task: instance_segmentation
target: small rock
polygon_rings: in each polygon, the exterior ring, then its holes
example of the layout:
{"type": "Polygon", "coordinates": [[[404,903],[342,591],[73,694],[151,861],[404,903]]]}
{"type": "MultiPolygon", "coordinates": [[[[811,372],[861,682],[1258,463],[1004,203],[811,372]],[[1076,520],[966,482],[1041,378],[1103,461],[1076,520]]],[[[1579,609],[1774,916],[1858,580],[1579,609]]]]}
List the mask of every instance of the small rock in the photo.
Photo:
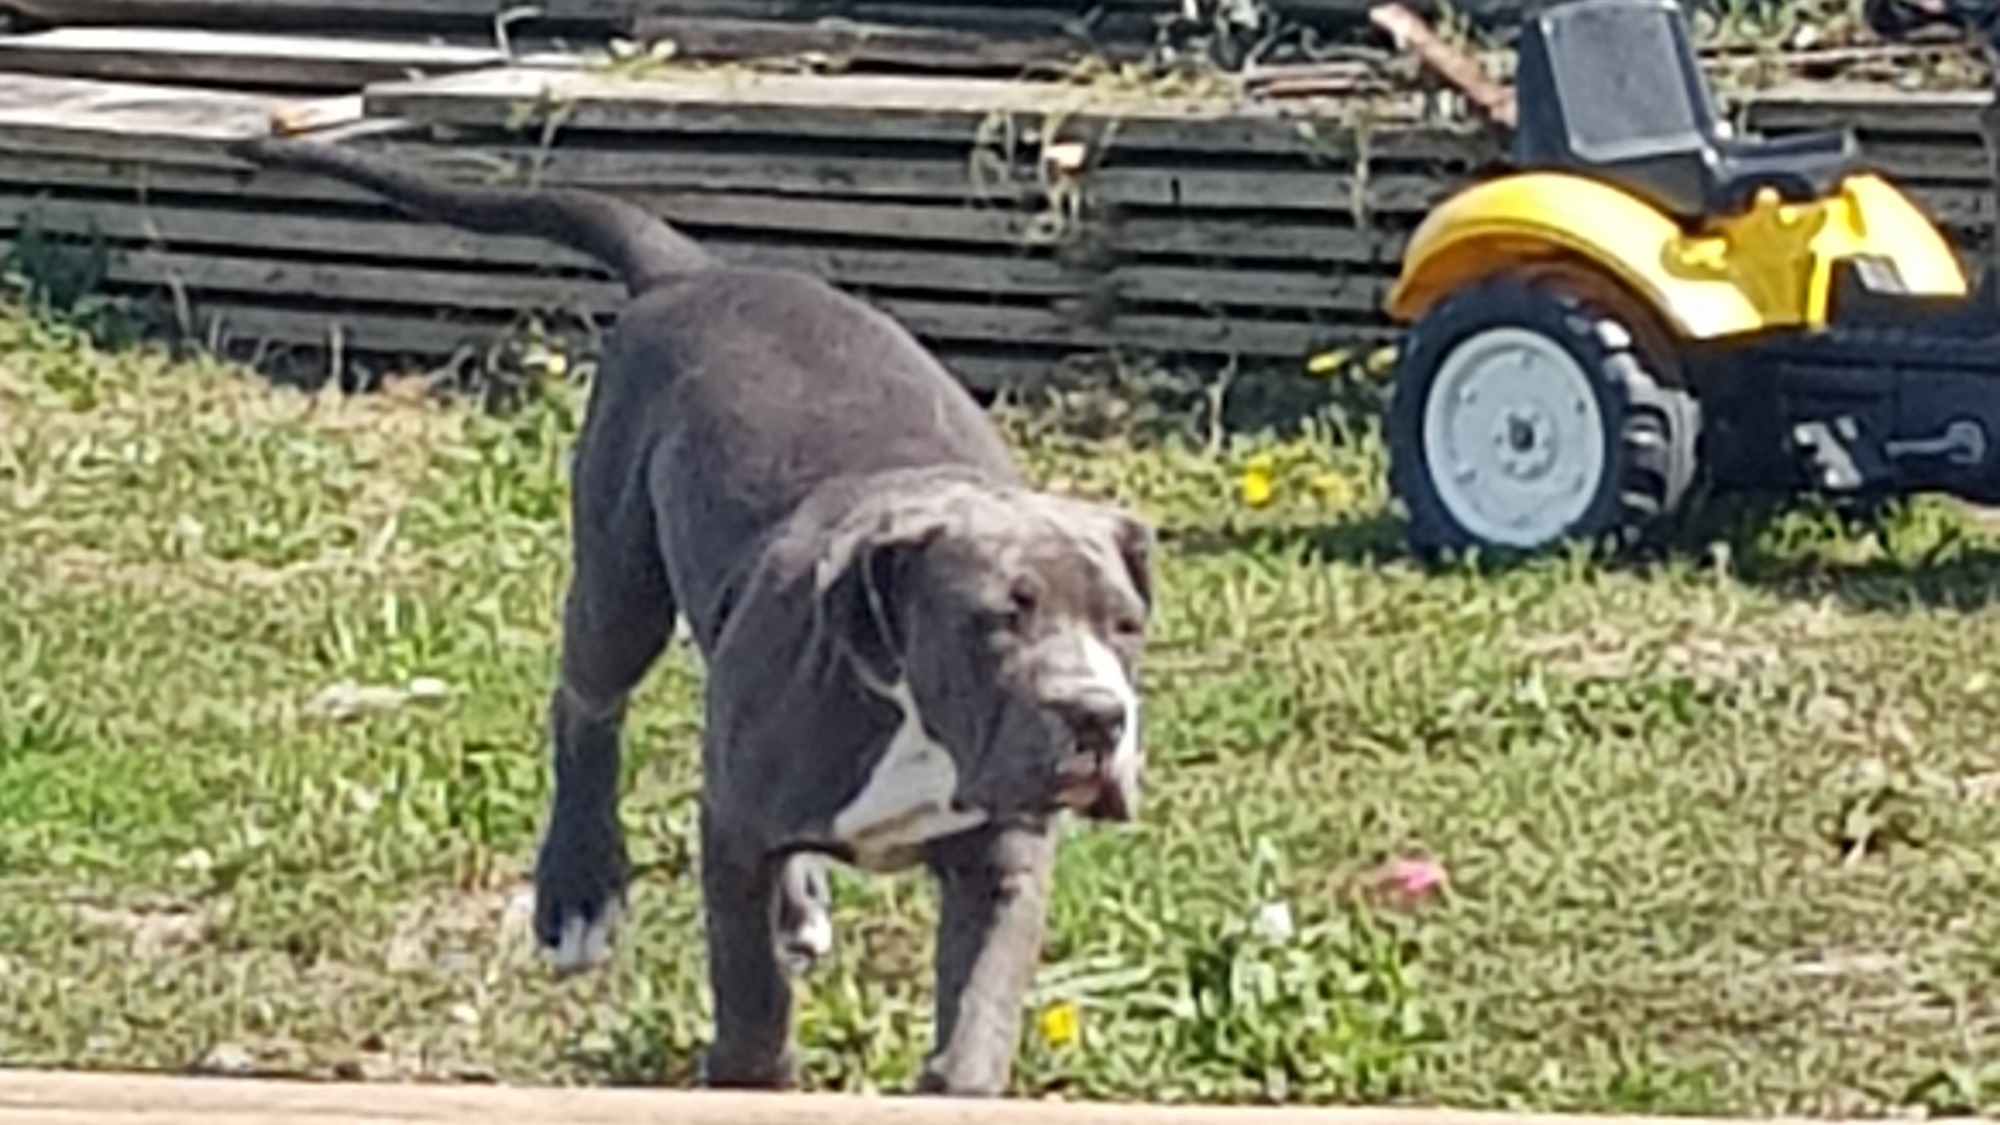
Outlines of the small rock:
{"type": "Polygon", "coordinates": [[[215,860],[212,854],[204,848],[196,847],[184,853],[175,859],[174,866],[177,870],[191,874],[204,875],[212,871],[215,865],[215,860]]]}
{"type": "Polygon", "coordinates": [[[204,1073],[226,1075],[248,1075],[257,1069],[256,1060],[249,1050],[240,1045],[231,1043],[221,1043],[214,1046],[206,1053],[196,1067],[204,1073]]]}
{"type": "Polygon", "coordinates": [[[435,677],[421,676],[410,679],[405,689],[409,699],[428,701],[444,698],[450,693],[450,686],[444,681],[435,677]]]}
{"type": "Polygon", "coordinates": [[[304,708],[308,716],[336,721],[347,720],[369,712],[387,710],[400,705],[408,698],[402,689],[374,685],[362,685],[349,681],[341,681],[321,690],[304,708]]]}
{"type": "Polygon", "coordinates": [[[1264,903],[1257,909],[1253,924],[1258,934],[1270,940],[1280,942],[1288,941],[1294,936],[1296,929],[1292,913],[1288,905],[1281,901],[1264,903]]]}

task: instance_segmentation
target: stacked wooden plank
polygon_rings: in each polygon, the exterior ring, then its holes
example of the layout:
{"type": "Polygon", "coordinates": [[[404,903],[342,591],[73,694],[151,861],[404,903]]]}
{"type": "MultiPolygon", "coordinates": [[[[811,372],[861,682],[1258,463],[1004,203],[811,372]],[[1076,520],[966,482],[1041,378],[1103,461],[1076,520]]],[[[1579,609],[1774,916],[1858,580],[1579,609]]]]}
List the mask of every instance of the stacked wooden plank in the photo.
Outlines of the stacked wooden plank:
{"type": "MultiPolygon", "coordinates": [[[[590,185],[624,194],[673,218],[728,258],[810,269],[872,298],[942,350],[972,383],[1030,381],[1067,354],[1131,351],[1221,362],[1236,358],[1295,364],[1317,348],[1383,339],[1380,301],[1406,229],[1479,152],[1463,135],[1392,125],[1359,134],[1284,110],[1015,83],[702,73],[637,84],[583,74],[506,69],[371,88],[369,114],[450,131],[356,140],[468,181],[590,185]],[[524,120],[522,106],[540,99],[555,120],[524,120]]],[[[232,169],[216,137],[256,128],[253,98],[206,115],[215,127],[160,144],[171,123],[134,131],[107,111],[63,141],[27,136],[24,119],[0,104],[0,231],[100,232],[115,250],[109,281],[130,291],[169,287],[196,333],[249,333],[287,344],[324,348],[338,326],[344,352],[440,356],[489,338],[529,308],[603,319],[620,294],[596,267],[534,240],[480,238],[404,220],[377,203],[330,184],[232,169]]],[[[19,79],[22,102],[48,96],[53,80],[19,79]]],[[[101,85],[97,107],[117,106],[116,88],[101,85]]]]}
{"type": "Polygon", "coordinates": [[[804,263],[872,297],[971,370],[1032,369],[1068,352],[1109,350],[1296,362],[1318,347],[1381,338],[1380,303],[1404,233],[1444,189],[1468,171],[1477,149],[1464,135],[1392,125],[1369,134],[1275,107],[1087,88],[961,79],[692,74],[647,84],[514,70],[376,87],[367,94],[370,114],[456,129],[452,146],[397,144],[398,151],[431,159],[502,153],[546,182],[608,188],[655,207],[743,260],[804,263]],[[539,100],[551,108],[554,142],[537,152],[538,125],[512,130],[523,105],[539,100]]]}
{"type": "MultiPolygon", "coordinates": [[[[1369,347],[1394,335],[1380,308],[1408,231],[1432,203],[1497,154],[1473,133],[1417,125],[1407,105],[1314,101],[1279,104],[1098,86],[935,77],[817,76],[683,69],[640,82],[585,71],[505,67],[371,85],[365,96],[292,105],[331,124],[332,136],[465,181],[586,186],[616,192],[661,212],[732,260],[809,269],[872,299],[935,345],[971,384],[988,387],[1039,382],[1074,355],[1151,357],[1205,368],[1239,362],[1293,369],[1317,349],[1369,347]]],[[[49,235],[88,241],[60,253],[99,255],[110,292],[158,297],[182,332],[226,348],[294,347],[319,357],[435,360],[489,347],[531,313],[601,325],[621,294],[596,265],[534,239],[475,236],[403,217],[373,197],[314,178],[248,170],[221,152],[224,140],[266,131],[276,102],[266,95],[16,75],[0,79],[0,239],[18,256],[44,254],[49,235]]],[[[1859,126],[1874,153],[1966,247],[1983,243],[1994,218],[1976,118],[1985,96],[1781,89],[1749,99],[1747,121],[1775,133],[1842,120],[1859,126]]]]}

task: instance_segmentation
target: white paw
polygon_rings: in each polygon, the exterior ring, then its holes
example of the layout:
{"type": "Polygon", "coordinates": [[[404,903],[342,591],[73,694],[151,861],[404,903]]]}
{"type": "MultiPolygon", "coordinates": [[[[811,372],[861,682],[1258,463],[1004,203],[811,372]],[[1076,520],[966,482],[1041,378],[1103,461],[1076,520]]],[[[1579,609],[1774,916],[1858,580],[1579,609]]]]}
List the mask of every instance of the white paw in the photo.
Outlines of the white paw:
{"type": "Polygon", "coordinates": [[[609,959],[615,936],[623,921],[623,907],[614,900],[594,920],[586,921],[581,915],[573,915],[564,920],[559,943],[544,949],[552,969],[561,974],[579,973],[597,967],[609,959]]]}
{"type": "Polygon", "coordinates": [[[780,960],[792,974],[803,974],[831,952],[834,944],[834,932],[830,913],[823,909],[815,908],[795,927],[780,930],[777,936],[777,953],[780,960]]]}
{"type": "Polygon", "coordinates": [[[830,915],[823,910],[815,910],[792,936],[793,946],[814,959],[822,958],[831,952],[834,944],[834,932],[830,915]]]}

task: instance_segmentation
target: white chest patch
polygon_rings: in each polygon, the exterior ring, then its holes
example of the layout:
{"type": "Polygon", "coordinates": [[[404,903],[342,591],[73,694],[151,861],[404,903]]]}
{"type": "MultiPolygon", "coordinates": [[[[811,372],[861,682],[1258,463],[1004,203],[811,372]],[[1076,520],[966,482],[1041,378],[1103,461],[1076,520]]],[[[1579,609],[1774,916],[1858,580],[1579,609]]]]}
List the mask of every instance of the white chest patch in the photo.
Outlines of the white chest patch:
{"type": "Polygon", "coordinates": [[[1138,740],[1138,694],[1118,657],[1107,644],[1087,635],[1081,640],[1084,647],[1084,663],[1098,686],[1116,697],[1126,710],[1126,721],[1118,733],[1118,745],[1112,749],[1111,774],[1123,781],[1136,781],[1140,767],[1140,744],[1138,740]]]}
{"type": "Polygon", "coordinates": [[[958,772],[949,752],[926,733],[907,685],[898,684],[889,691],[903,718],[886,751],[855,798],[832,818],[833,839],[852,850],[857,867],[884,870],[913,860],[913,852],[927,842],[980,826],[987,819],[983,812],[952,809],[958,783],[958,772]]]}

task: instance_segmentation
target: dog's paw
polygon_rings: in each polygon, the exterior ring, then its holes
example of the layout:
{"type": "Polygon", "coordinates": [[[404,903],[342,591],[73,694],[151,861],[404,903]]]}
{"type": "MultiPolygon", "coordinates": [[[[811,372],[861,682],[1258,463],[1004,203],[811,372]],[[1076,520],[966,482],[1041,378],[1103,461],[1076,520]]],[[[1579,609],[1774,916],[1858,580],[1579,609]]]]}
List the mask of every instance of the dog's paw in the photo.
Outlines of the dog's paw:
{"type": "Polygon", "coordinates": [[[614,899],[604,905],[593,918],[574,913],[561,919],[556,941],[543,940],[544,953],[552,969],[560,975],[571,975],[593,969],[609,960],[616,935],[623,923],[625,910],[622,900],[614,899]]]}
{"type": "Polygon", "coordinates": [[[815,910],[794,924],[781,926],[776,933],[777,954],[789,973],[796,975],[804,975],[832,951],[834,940],[832,920],[825,910],[815,910]]]}
{"type": "Polygon", "coordinates": [[[608,959],[625,917],[627,867],[621,842],[613,832],[606,838],[583,839],[557,825],[544,843],[536,868],[534,926],[537,941],[553,970],[562,975],[593,969],[608,959]]]}
{"type": "Polygon", "coordinates": [[[799,1067],[796,1048],[787,1044],[774,1053],[767,1051],[737,1051],[716,1042],[698,1054],[696,1082],[699,1087],[714,1090],[746,1090],[775,1092],[795,1089],[798,1085],[799,1067]]]}

